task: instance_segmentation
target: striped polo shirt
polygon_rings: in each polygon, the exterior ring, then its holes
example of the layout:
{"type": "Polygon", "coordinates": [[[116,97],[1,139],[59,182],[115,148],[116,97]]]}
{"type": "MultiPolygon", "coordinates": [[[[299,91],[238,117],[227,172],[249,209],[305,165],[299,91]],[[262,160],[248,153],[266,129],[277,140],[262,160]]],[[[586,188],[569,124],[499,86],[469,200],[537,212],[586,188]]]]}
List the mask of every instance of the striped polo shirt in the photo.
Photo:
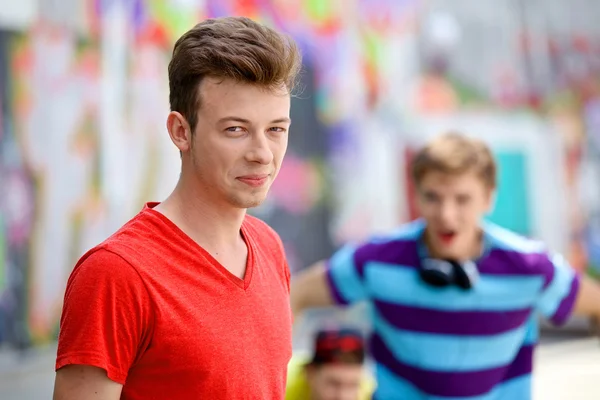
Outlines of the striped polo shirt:
{"type": "Polygon", "coordinates": [[[370,351],[375,363],[378,387],[374,399],[431,400],[531,400],[531,379],[534,347],[538,339],[538,313],[556,324],[565,322],[573,308],[579,285],[579,277],[561,256],[548,254],[541,243],[524,238],[493,224],[483,224],[486,252],[476,261],[481,277],[471,291],[465,291],[457,287],[434,288],[421,281],[418,274],[419,257],[425,223],[418,220],[405,225],[388,235],[372,239],[360,245],[347,245],[334,254],[328,262],[328,280],[333,297],[340,305],[366,301],[372,306],[373,330],[370,340],[370,351]]]}

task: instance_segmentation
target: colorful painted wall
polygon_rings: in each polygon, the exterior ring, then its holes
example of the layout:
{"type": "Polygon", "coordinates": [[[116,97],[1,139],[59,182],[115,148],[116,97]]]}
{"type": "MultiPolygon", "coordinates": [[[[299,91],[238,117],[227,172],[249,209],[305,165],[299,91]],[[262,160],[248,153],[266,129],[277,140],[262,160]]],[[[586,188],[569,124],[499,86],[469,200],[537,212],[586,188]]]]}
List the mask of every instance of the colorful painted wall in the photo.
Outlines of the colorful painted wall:
{"type": "Polygon", "coordinates": [[[356,190],[369,175],[347,178],[342,199],[354,198],[343,215],[331,214],[331,204],[342,180],[332,178],[327,150],[334,149],[333,163],[346,165],[349,157],[364,157],[359,153],[363,121],[385,98],[393,98],[389,84],[402,81],[410,73],[415,57],[409,46],[419,2],[414,0],[340,1],[235,1],[89,0],[59,2],[40,10],[40,17],[27,31],[6,33],[2,54],[5,70],[2,78],[3,106],[1,177],[2,181],[0,247],[0,342],[28,344],[42,342],[55,336],[66,279],[77,258],[139,210],[145,200],[164,198],[176,184],[180,160],[165,131],[164,123],[168,108],[167,66],[174,39],[202,18],[225,15],[247,15],[290,33],[299,41],[306,59],[305,90],[294,99],[294,126],[287,160],[266,204],[253,212],[271,222],[283,239],[294,270],[330,253],[342,238],[331,234],[331,226],[350,224],[365,229],[352,214],[365,209],[365,203],[374,201],[363,191],[356,190]]]}
{"type": "MultiPolygon", "coordinates": [[[[490,217],[526,234],[543,237],[556,247],[566,250],[580,269],[600,259],[600,191],[597,187],[600,158],[598,126],[598,97],[585,95],[572,84],[542,94],[541,99],[566,99],[546,102],[553,107],[537,108],[536,98],[526,94],[511,69],[466,70],[479,53],[464,45],[461,52],[448,53],[448,45],[456,36],[456,27],[427,0],[64,0],[42,8],[39,19],[26,30],[0,33],[0,190],[0,341],[23,346],[48,340],[55,336],[66,279],[78,257],[134,215],[147,200],[162,200],[176,184],[180,159],[163,126],[168,109],[167,66],[173,41],[202,18],[226,15],[246,15],[286,31],[299,41],[305,57],[304,91],[294,98],[292,130],[289,153],[267,203],[253,212],[268,221],[282,235],[293,271],[327,255],[340,244],[391,228],[413,216],[405,164],[421,140],[450,127],[458,127],[491,141],[502,166],[497,210],[490,217]],[[556,194],[549,200],[542,198],[550,189],[556,194]]],[[[518,66],[517,47],[507,47],[485,65],[518,66]]],[[[473,27],[459,19],[464,37],[477,38],[473,27]]],[[[520,43],[518,26],[502,43],[520,43]]],[[[515,20],[507,13],[502,21],[515,20]]]]}
{"type": "Polygon", "coordinates": [[[600,3],[584,0],[573,2],[563,0],[482,2],[429,0],[421,15],[420,34],[420,58],[424,72],[414,106],[420,118],[430,119],[443,115],[446,126],[465,125],[467,119],[481,120],[481,114],[491,116],[489,128],[475,122],[466,125],[479,126],[479,131],[473,133],[510,147],[511,154],[500,152],[501,182],[510,182],[510,189],[498,196],[497,210],[491,217],[503,223],[521,221],[510,226],[525,234],[543,238],[568,255],[575,268],[596,273],[600,270],[599,246],[600,186],[600,166],[598,133],[600,86],[600,28],[594,16],[600,11],[600,3]],[[521,199],[526,208],[509,214],[501,209],[517,199],[521,199]],[[515,183],[519,175],[529,180],[520,191],[515,183]],[[492,132],[504,130],[511,143],[496,137],[492,132]],[[507,176],[523,166],[526,174],[507,176]],[[545,162],[538,153],[553,154],[545,162]],[[539,182],[555,182],[553,189],[549,192],[550,185],[539,182]]]}

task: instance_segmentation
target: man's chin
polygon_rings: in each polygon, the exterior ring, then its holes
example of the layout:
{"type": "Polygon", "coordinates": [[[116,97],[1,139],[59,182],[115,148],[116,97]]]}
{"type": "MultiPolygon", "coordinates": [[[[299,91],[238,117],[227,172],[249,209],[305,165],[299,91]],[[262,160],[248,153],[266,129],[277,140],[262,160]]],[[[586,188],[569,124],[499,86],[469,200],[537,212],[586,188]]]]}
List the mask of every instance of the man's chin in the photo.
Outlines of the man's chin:
{"type": "Polygon", "coordinates": [[[263,204],[266,198],[266,196],[262,195],[258,196],[254,196],[250,197],[240,198],[233,199],[232,204],[237,207],[246,209],[259,207],[259,206],[263,204]]]}
{"type": "Polygon", "coordinates": [[[460,251],[459,251],[452,246],[441,243],[436,243],[434,247],[433,252],[437,258],[446,259],[461,259],[460,255],[460,251]]]}
{"type": "Polygon", "coordinates": [[[246,209],[254,208],[258,207],[262,205],[264,201],[264,198],[263,200],[251,202],[247,203],[246,209]]]}

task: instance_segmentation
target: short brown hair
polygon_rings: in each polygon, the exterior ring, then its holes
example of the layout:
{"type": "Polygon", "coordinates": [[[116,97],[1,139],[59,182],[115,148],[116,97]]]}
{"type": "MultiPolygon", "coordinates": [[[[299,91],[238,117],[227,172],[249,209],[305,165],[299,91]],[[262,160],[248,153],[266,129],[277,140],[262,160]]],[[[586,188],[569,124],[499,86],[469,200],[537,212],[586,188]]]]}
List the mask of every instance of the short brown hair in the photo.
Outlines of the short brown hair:
{"type": "Polygon", "coordinates": [[[284,85],[291,94],[301,67],[301,55],[294,40],[246,17],[223,17],[215,19],[208,19],[198,24],[179,38],[175,44],[172,57],[168,69],[170,94],[169,98],[171,110],[179,112],[186,118],[193,132],[197,123],[197,112],[200,106],[199,85],[204,77],[230,78],[238,81],[252,83],[274,89],[284,85]]]}
{"type": "Polygon", "coordinates": [[[413,157],[411,171],[414,182],[418,185],[428,171],[436,171],[455,175],[464,173],[468,171],[474,171],[489,188],[496,188],[496,162],[489,147],[481,140],[469,137],[457,132],[452,131],[434,138],[413,157]]]}

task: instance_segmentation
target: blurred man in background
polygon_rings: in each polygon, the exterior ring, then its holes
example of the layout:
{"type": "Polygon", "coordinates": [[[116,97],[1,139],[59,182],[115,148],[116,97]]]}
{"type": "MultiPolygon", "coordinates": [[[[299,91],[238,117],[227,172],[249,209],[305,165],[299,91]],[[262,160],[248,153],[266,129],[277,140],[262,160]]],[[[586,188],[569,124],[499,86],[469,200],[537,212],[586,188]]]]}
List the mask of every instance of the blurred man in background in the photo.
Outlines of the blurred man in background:
{"type": "Polygon", "coordinates": [[[365,352],[364,347],[364,339],[360,332],[343,328],[342,330],[325,330],[318,332],[316,336],[314,353],[312,360],[308,361],[301,356],[297,355],[293,357],[288,370],[288,384],[286,392],[286,400],[370,400],[374,387],[374,383],[364,371],[365,352]]]}
{"type": "Polygon", "coordinates": [[[290,94],[302,62],[294,41],[248,19],[231,17],[204,21],[186,33],[176,42],[169,68],[171,111],[166,122],[171,139],[181,153],[182,167],[179,183],[164,203],[149,203],[114,235],[82,257],[68,280],[60,328],[55,385],[55,400],[118,399],[283,399],[288,362],[291,356],[291,313],[289,305],[289,272],[279,236],[263,222],[246,215],[246,209],[262,203],[279,170],[286,151],[290,124],[290,94]]]}
{"type": "Polygon", "coordinates": [[[363,301],[373,303],[373,332],[370,348],[376,364],[377,400],[395,399],[410,400],[435,398],[527,400],[531,398],[531,377],[534,347],[538,338],[538,312],[557,325],[564,323],[574,311],[582,315],[596,317],[600,316],[600,290],[596,282],[577,274],[560,255],[548,252],[542,244],[482,221],[492,207],[496,186],[496,163],[489,148],[482,142],[454,132],[433,139],[415,157],[412,164],[412,178],[416,186],[417,202],[422,218],[402,226],[392,233],[357,244],[348,244],[330,258],[302,272],[292,284],[292,308],[296,315],[306,308],[327,306],[333,304],[348,305],[363,301]]]}

